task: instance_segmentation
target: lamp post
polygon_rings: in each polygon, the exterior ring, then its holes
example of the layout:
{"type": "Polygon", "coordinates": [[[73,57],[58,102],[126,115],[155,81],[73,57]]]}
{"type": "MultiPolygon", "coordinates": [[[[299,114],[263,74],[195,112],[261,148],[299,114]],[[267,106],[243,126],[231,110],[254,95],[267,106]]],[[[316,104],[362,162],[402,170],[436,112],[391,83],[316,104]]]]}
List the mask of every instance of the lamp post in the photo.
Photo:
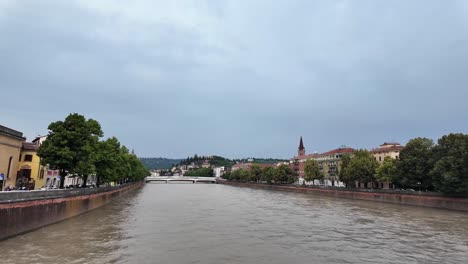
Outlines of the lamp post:
{"type": "Polygon", "coordinates": [[[421,182],[417,182],[418,187],[418,191],[421,192],[421,182]]]}

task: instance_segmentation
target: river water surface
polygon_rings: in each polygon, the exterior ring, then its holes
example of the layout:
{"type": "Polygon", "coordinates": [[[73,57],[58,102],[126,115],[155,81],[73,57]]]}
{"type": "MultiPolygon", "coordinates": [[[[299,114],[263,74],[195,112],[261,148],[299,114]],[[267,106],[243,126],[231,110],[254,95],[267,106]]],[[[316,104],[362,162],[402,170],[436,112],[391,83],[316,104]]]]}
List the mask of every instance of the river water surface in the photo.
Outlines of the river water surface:
{"type": "Polygon", "coordinates": [[[316,195],[209,184],[148,184],[143,188],[124,196],[98,209],[56,224],[0,242],[0,263],[151,263],[174,264],[197,263],[209,264],[238,263],[255,264],[332,263],[468,263],[468,213],[326,197],[316,195]]]}

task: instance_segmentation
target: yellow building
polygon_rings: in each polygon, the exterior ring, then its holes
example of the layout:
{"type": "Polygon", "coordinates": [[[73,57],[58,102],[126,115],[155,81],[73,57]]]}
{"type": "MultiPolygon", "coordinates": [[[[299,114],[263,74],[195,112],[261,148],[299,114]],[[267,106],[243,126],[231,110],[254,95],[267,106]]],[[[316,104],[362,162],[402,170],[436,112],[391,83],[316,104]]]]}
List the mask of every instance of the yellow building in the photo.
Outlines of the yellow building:
{"type": "Polygon", "coordinates": [[[400,154],[400,151],[405,148],[404,147],[398,143],[389,143],[385,142],[384,144],[380,145],[380,147],[376,149],[371,150],[370,152],[381,165],[386,157],[390,157],[393,159],[398,159],[400,154]]]}
{"type": "Polygon", "coordinates": [[[18,167],[17,181],[16,186],[20,188],[25,187],[28,189],[40,189],[45,183],[45,177],[46,171],[45,167],[40,165],[40,159],[36,153],[39,147],[39,143],[35,143],[23,142],[20,155],[18,167]]]}
{"type": "Polygon", "coordinates": [[[23,136],[22,132],[17,131],[0,125],[0,183],[1,181],[0,189],[3,190],[8,186],[16,186],[16,178],[19,158],[21,150],[22,144],[25,140],[23,136]]]}

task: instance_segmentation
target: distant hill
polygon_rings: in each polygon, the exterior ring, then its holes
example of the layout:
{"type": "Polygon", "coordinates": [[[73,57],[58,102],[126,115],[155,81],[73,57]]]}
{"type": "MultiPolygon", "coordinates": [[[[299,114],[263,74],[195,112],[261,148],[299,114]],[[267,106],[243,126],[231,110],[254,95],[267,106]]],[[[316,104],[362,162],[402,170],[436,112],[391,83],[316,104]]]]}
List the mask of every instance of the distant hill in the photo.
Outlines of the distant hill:
{"type": "Polygon", "coordinates": [[[170,169],[174,163],[176,165],[180,163],[183,159],[176,159],[158,158],[139,158],[147,169],[170,169]]]}

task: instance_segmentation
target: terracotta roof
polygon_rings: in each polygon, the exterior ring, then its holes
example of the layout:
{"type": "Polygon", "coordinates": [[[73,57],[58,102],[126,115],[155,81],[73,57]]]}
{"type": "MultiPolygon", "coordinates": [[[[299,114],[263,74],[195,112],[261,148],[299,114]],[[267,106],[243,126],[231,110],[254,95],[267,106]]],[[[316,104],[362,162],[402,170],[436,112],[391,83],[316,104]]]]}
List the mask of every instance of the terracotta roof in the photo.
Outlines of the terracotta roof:
{"type": "Polygon", "coordinates": [[[38,151],[36,150],[40,147],[38,146],[40,145],[32,143],[28,142],[23,142],[22,145],[22,150],[33,151],[38,151]]]}
{"type": "Polygon", "coordinates": [[[318,153],[315,153],[311,154],[299,156],[296,156],[291,159],[291,160],[298,159],[304,159],[315,158],[319,156],[319,154],[318,153]]]}
{"type": "Polygon", "coordinates": [[[381,145],[379,146],[392,145],[400,145],[400,143],[394,142],[385,142],[381,145]]]}
{"type": "Polygon", "coordinates": [[[406,147],[403,146],[398,145],[394,146],[388,147],[373,149],[369,152],[371,153],[385,152],[396,151],[400,151],[406,147]]]}
{"type": "Polygon", "coordinates": [[[327,152],[319,154],[321,155],[319,156],[327,155],[336,154],[351,153],[355,150],[352,148],[339,148],[337,149],[331,150],[327,152]]]}

